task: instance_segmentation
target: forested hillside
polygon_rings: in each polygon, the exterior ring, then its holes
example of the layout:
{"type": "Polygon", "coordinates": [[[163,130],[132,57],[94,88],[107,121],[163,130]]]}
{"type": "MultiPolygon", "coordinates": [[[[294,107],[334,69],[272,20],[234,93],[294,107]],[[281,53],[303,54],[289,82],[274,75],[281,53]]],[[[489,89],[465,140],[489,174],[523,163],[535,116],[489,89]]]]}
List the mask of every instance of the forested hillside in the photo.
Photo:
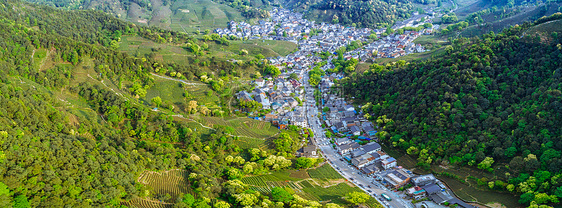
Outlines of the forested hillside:
{"type": "Polygon", "coordinates": [[[528,29],[545,22],[561,18],[560,14],[540,19],[533,24],[528,23],[510,28],[499,34],[490,33],[479,38],[455,39],[444,57],[411,63],[400,62],[383,66],[374,64],[362,74],[356,74],[339,82],[349,96],[354,96],[357,102],[364,104],[362,110],[385,131],[378,133],[382,141],[397,147],[418,158],[418,166],[427,168],[431,164],[441,164],[466,165],[492,172],[499,167],[508,167],[508,174],[500,175],[497,181],[490,181],[490,188],[522,194],[520,203],[529,204],[532,200],[540,204],[557,203],[562,195],[562,53],[562,36],[555,32],[537,33],[527,33],[528,29]]]}
{"type": "Polygon", "coordinates": [[[289,5],[293,8],[304,11],[306,18],[309,18],[326,22],[338,23],[348,25],[354,24],[358,27],[374,27],[391,25],[398,20],[410,17],[413,6],[413,1],[406,0],[402,1],[375,0],[363,1],[339,0],[310,0],[296,1],[287,1],[289,5]]]}
{"type": "MultiPolygon", "coordinates": [[[[243,70],[246,66],[213,59],[202,59],[204,63],[182,64],[159,62],[150,57],[134,57],[115,50],[122,35],[138,36],[157,42],[177,45],[200,44],[199,40],[182,33],[134,25],[102,13],[93,11],[66,11],[13,0],[0,0],[0,104],[0,207],[116,207],[132,204],[141,205],[151,203],[161,206],[192,207],[237,207],[258,205],[273,207],[293,206],[338,207],[346,203],[323,205],[312,199],[289,194],[286,189],[276,192],[285,196],[280,200],[275,194],[258,192],[238,180],[244,176],[266,174],[272,171],[294,168],[292,154],[304,137],[293,131],[282,131],[277,138],[267,138],[272,147],[247,149],[239,147],[240,139],[232,135],[232,128],[217,125],[212,129],[203,129],[196,123],[176,114],[171,110],[154,111],[140,100],[155,82],[151,72],[186,80],[204,76],[210,67],[220,72],[222,78],[229,77],[236,70],[243,70]],[[165,194],[138,180],[145,171],[157,174],[178,169],[187,175],[181,186],[188,193],[165,194]],[[291,152],[285,156],[274,156],[282,149],[274,147],[275,141],[291,152]]],[[[224,92],[220,85],[214,92],[224,92]]],[[[260,65],[255,61],[246,65],[260,65]]],[[[219,85],[209,80],[208,85],[219,85]]]]}

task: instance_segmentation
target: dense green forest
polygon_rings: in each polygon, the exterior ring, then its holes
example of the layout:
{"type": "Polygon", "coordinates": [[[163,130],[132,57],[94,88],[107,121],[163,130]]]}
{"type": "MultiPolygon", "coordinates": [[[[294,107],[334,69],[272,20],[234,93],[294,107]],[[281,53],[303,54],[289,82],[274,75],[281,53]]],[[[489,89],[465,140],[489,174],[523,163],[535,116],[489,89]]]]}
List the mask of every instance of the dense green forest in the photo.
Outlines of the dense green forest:
{"type": "MultiPolygon", "coordinates": [[[[400,62],[383,66],[374,64],[366,71],[343,79],[340,83],[348,94],[363,104],[362,110],[383,129],[379,134],[382,141],[397,147],[418,158],[418,166],[428,168],[430,164],[448,164],[473,166],[492,173],[497,168],[506,166],[509,170],[505,175],[501,174],[497,181],[491,180],[490,188],[522,194],[520,203],[527,204],[533,201],[539,204],[557,203],[562,196],[562,87],[562,37],[557,33],[525,33],[533,26],[562,17],[561,13],[550,17],[542,18],[533,23],[527,23],[507,29],[499,34],[490,33],[481,37],[456,39],[447,47],[445,56],[428,60],[410,63],[400,62]]],[[[478,180],[485,184],[489,182],[478,180]]]]}
{"type": "Polygon", "coordinates": [[[344,24],[347,25],[354,25],[358,27],[375,27],[392,25],[396,21],[402,19],[409,18],[414,7],[411,1],[381,0],[360,1],[338,0],[305,0],[303,1],[288,1],[291,8],[304,11],[306,18],[316,19],[321,21],[344,24]]]}
{"type": "Polygon", "coordinates": [[[275,170],[302,168],[292,154],[304,137],[293,131],[282,131],[277,138],[271,138],[271,149],[242,149],[235,143],[241,139],[232,136],[231,128],[218,126],[211,131],[196,131],[187,120],[151,110],[139,100],[155,82],[150,74],[164,71],[181,79],[195,79],[206,74],[208,67],[222,71],[221,76],[228,76],[235,70],[243,70],[245,66],[209,58],[204,66],[195,63],[191,64],[159,63],[150,57],[134,57],[114,50],[122,35],[137,35],[156,42],[183,45],[204,43],[183,33],[133,25],[97,11],[66,11],[14,0],[0,0],[0,102],[0,206],[5,207],[121,207],[129,201],[140,197],[165,198],[176,207],[237,207],[257,205],[267,207],[302,206],[319,207],[341,207],[330,203],[325,205],[291,194],[286,190],[278,190],[274,193],[266,194],[252,190],[238,179],[248,175],[265,174],[275,170]],[[187,186],[190,191],[172,199],[167,196],[155,196],[150,187],[136,180],[143,171],[162,171],[180,168],[188,172],[187,186]],[[122,90],[129,95],[121,95],[101,82],[102,78],[120,84],[115,90],[122,90]],[[81,80],[79,70],[92,70],[99,74],[94,78],[81,80]],[[75,99],[70,103],[61,99],[62,95],[75,99]],[[53,64],[46,66],[41,63],[41,59],[53,64]]]}

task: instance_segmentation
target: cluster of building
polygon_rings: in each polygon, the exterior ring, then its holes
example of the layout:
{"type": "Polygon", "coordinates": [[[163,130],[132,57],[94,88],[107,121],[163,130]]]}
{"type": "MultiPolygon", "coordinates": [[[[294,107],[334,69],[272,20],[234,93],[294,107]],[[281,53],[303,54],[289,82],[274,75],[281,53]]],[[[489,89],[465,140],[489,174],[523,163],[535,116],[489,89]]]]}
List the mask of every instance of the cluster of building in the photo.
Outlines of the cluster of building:
{"type": "Polygon", "coordinates": [[[419,32],[415,31],[408,31],[401,35],[396,34],[390,35],[368,44],[363,47],[347,53],[343,57],[347,59],[353,58],[362,60],[366,60],[378,58],[395,58],[413,53],[420,53],[425,51],[425,48],[419,44],[412,43],[417,38],[422,34],[427,33],[423,30],[419,32]]]}
{"type": "Polygon", "coordinates": [[[242,91],[238,92],[237,97],[240,101],[255,101],[261,104],[263,108],[271,111],[262,118],[257,118],[260,120],[264,120],[272,123],[281,129],[285,129],[289,124],[304,127],[308,127],[308,125],[304,108],[302,101],[304,97],[304,88],[300,80],[303,74],[302,70],[293,70],[284,72],[276,78],[265,79],[261,78],[254,81],[255,87],[252,92],[242,91]],[[298,77],[299,80],[288,77],[294,72],[298,77]]]}
{"type": "Polygon", "coordinates": [[[452,192],[440,181],[432,174],[422,175],[416,175],[407,169],[397,165],[396,159],[383,152],[380,145],[375,142],[370,142],[364,145],[360,145],[359,143],[348,138],[339,138],[335,140],[334,145],[339,154],[348,162],[363,173],[378,180],[389,189],[396,189],[405,188],[404,192],[406,196],[414,200],[421,200],[426,198],[429,200],[422,203],[428,207],[442,207],[443,204],[457,204],[458,207],[467,208],[474,208],[474,206],[468,204],[456,198],[452,192]]]}
{"type": "MultiPolygon", "coordinates": [[[[230,22],[228,28],[219,28],[214,31],[221,36],[235,36],[239,38],[276,40],[290,41],[299,44],[299,51],[290,55],[292,57],[281,57],[270,59],[274,64],[280,65],[286,62],[288,67],[296,66],[304,69],[314,63],[314,60],[304,59],[308,55],[323,52],[328,52],[333,53],[338,49],[346,46],[353,41],[369,42],[368,37],[372,34],[376,34],[379,36],[387,30],[385,29],[377,29],[346,27],[338,24],[318,23],[304,19],[300,13],[295,13],[285,9],[277,8],[270,11],[271,17],[268,21],[262,20],[258,21],[258,25],[251,25],[245,22],[230,22]],[[308,61],[308,63],[297,63],[299,58],[308,61]]],[[[411,42],[421,34],[429,34],[433,31],[433,27],[417,32],[409,32],[399,35],[390,35],[377,41],[371,43],[365,46],[345,54],[346,59],[353,58],[363,60],[367,60],[370,58],[394,58],[412,53],[426,51],[421,45],[411,42]]],[[[409,22],[420,21],[421,15],[414,15],[414,17],[405,21],[409,22]]],[[[430,16],[424,15],[428,19],[420,23],[431,22],[430,16]]],[[[412,25],[408,23],[403,25],[412,25]]]]}

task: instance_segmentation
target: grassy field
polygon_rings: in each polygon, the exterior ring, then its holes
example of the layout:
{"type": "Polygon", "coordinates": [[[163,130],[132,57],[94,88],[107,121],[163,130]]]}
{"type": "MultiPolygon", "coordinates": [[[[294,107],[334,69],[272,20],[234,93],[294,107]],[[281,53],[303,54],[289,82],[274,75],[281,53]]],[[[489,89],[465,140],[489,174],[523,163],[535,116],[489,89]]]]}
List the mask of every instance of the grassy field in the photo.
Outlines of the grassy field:
{"type": "Polygon", "coordinates": [[[192,55],[186,50],[178,46],[174,46],[169,44],[165,44],[157,43],[147,39],[137,36],[123,36],[121,39],[118,50],[129,54],[135,56],[139,57],[143,57],[148,55],[154,52],[156,54],[155,58],[160,61],[173,62],[187,64],[189,63],[187,57],[192,55]]]}
{"type": "Polygon", "coordinates": [[[36,49],[33,55],[33,67],[37,69],[40,69],[40,67],[44,60],[47,56],[47,50],[42,48],[38,49],[36,49]]]}
{"type": "Polygon", "coordinates": [[[193,99],[197,101],[198,105],[205,105],[210,109],[218,107],[219,99],[215,94],[211,94],[209,97],[207,92],[211,90],[207,85],[182,85],[180,82],[161,78],[153,76],[156,84],[147,91],[147,95],[141,99],[144,103],[148,105],[152,105],[151,99],[154,97],[159,96],[163,102],[167,102],[172,104],[176,106],[176,110],[182,113],[185,107],[184,100],[184,95],[186,92],[189,96],[189,100],[193,99]]]}
{"type": "MultiPolygon", "coordinates": [[[[219,45],[214,42],[207,42],[209,50],[205,56],[211,56],[225,60],[233,59],[246,61],[246,60],[254,59],[254,55],[261,54],[267,57],[271,57],[284,56],[289,54],[297,49],[297,45],[294,43],[285,41],[269,40],[251,40],[245,41],[237,40],[231,42],[229,46],[219,45]],[[242,49],[247,50],[250,54],[243,56],[239,54],[242,49]]],[[[119,45],[119,51],[125,52],[132,56],[143,57],[153,54],[156,60],[164,62],[173,62],[183,64],[188,64],[192,63],[192,60],[199,59],[202,57],[196,57],[194,54],[179,46],[162,43],[157,43],[147,39],[137,36],[123,36],[119,45]]]]}
{"type": "Polygon", "coordinates": [[[315,169],[312,169],[308,170],[308,174],[309,174],[311,178],[320,179],[342,179],[343,177],[335,170],[328,164],[324,164],[324,165],[315,169]]]}
{"type": "Polygon", "coordinates": [[[526,32],[526,34],[541,33],[545,33],[549,35],[553,32],[555,32],[562,33],[562,20],[556,20],[548,22],[529,28],[526,32]]]}
{"type": "Polygon", "coordinates": [[[427,59],[432,57],[432,55],[439,55],[443,53],[444,53],[444,48],[440,48],[438,49],[421,53],[415,53],[404,56],[403,56],[396,58],[380,58],[374,59],[374,62],[380,65],[400,61],[398,60],[403,60],[407,62],[409,62],[417,60],[427,59]]]}
{"type": "Polygon", "coordinates": [[[248,40],[246,41],[236,41],[225,49],[235,52],[244,49],[248,51],[250,56],[254,56],[258,54],[262,54],[266,57],[285,56],[297,50],[297,44],[291,42],[274,40],[248,40]]]}

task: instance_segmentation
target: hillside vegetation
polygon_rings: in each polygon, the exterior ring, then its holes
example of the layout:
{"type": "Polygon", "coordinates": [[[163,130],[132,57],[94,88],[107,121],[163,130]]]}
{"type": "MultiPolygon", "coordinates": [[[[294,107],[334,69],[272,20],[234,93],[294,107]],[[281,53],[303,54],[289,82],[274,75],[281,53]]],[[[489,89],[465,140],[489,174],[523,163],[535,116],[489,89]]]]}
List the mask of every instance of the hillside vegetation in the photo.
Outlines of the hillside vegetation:
{"type": "MultiPolygon", "coordinates": [[[[360,1],[338,0],[311,0],[295,1],[287,1],[289,6],[296,9],[301,10],[305,13],[305,17],[310,19],[327,22],[338,23],[348,25],[354,24],[358,27],[374,27],[391,25],[397,20],[409,18],[414,7],[413,5],[413,1],[396,1],[378,0],[360,1]]],[[[418,3],[432,3],[429,1],[423,1],[418,3]]]]}
{"type": "Polygon", "coordinates": [[[357,102],[364,104],[362,110],[369,113],[369,117],[384,129],[379,134],[381,141],[403,149],[407,153],[418,157],[418,166],[427,168],[429,164],[454,165],[466,165],[492,172],[499,166],[508,167],[509,172],[495,180],[479,179],[479,183],[492,189],[522,194],[520,203],[527,204],[534,200],[537,204],[558,203],[558,198],[562,197],[562,130],[562,61],[562,37],[555,32],[543,34],[524,32],[533,27],[542,27],[541,23],[559,19],[560,15],[540,19],[533,24],[529,23],[514,27],[499,34],[490,33],[479,38],[468,39],[464,38],[454,40],[452,46],[448,47],[445,56],[424,61],[410,63],[400,62],[383,66],[374,64],[364,74],[356,74],[339,82],[350,96],[354,96],[357,102]]]}
{"type": "MultiPolygon", "coordinates": [[[[67,11],[14,0],[0,0],[0,120],[0,207],[202,207],[238,207],[258,205],[272,207],[294,206],[327,207],[335,208],[350,205],[349,201],[339,200],[337,204],[327,203],[321,204],[314,198],[305,199],[296,196],[279,200],[269,193],[263,193],[253,190],[238,179],[299,167],[293,164],[295,150],[301,147],[304,137],[296,127],[281,131],[266,123],[247,118],[234,117],[226,119],[211,116],[232,116],[227,102],[232,95],[231,89],[242,83],[236,81],[246,69],[261,70],[267,65],[255,57],[236,64],[207,56],[209,51],[198,47],[212,43],[227,46],[230,40],[213,37],[201,40],[183,33],[132,24],[96,11],[67,11]],[[118,51],[123,37],[138,37],[146,41],[160,44],[168,52],[189,49],[189,54],[197,54],[196,58],[179,63],[173,61],[165,62],[157,59],[158,53],[134,56],[118,51]],[[283,149],[274,146],[275,142],[284,144],[283,149]]],[[[343,195],[329,197],[341,199],[343,195]]],[[[313,160],[315,165],[323,160],[313,160]]],[[[379,204],[369,203],[374,207],[379,204]]]]}

